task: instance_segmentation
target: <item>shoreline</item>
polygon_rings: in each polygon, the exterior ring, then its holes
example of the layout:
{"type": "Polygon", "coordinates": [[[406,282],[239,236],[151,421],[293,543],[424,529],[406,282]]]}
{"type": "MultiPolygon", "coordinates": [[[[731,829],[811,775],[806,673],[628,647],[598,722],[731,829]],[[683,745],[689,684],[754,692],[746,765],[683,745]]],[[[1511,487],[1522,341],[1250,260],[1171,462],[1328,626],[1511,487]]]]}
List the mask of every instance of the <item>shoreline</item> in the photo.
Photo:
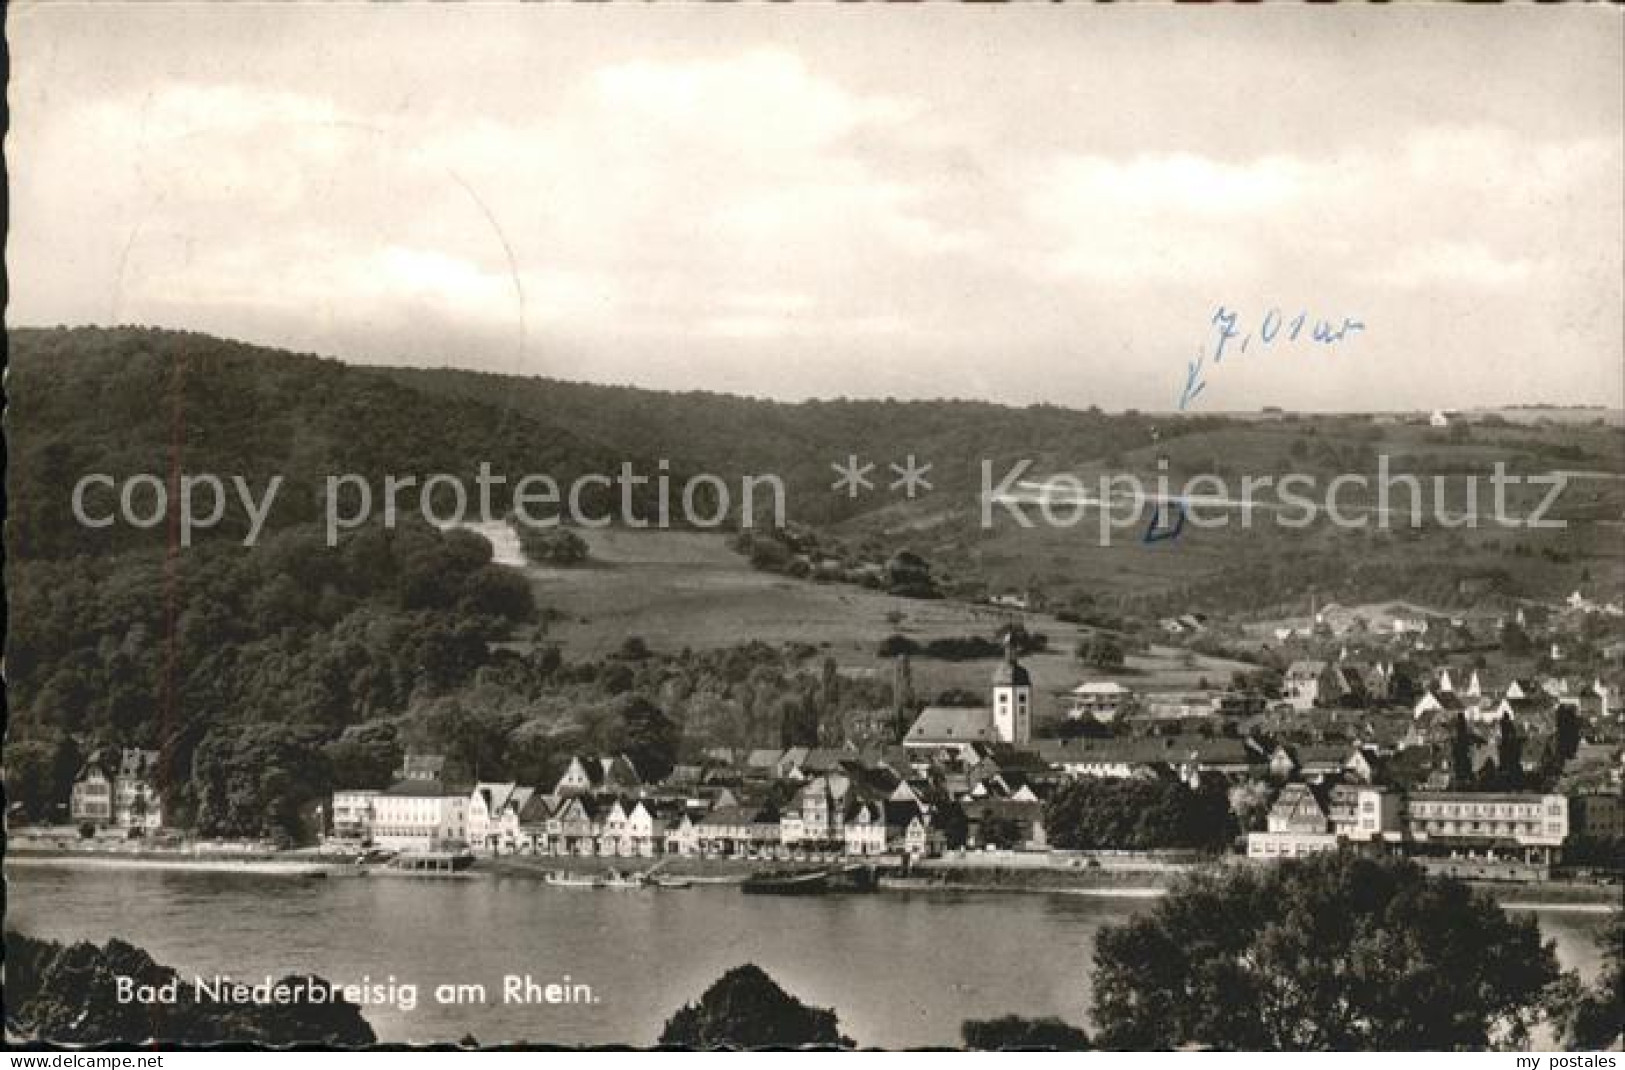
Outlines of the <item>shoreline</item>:
{"type": "MultiPolygon", "coordinates": [[[[939,864],[904,875],[882,865],[877,893],[938,892],[1046,894],[1104,898],[1159,899],[1193,865],[1155,870],[1096,870],[943,866],[939,864]]],[[[13,849],[6,852],[5,866],[23,869],[49,869],[239,874],[284,878],[352,878],[386,874],[385,867],[357,867],[353,863],[324,858],[220,857],[128,852],[43,852],[13,849]]],[[[1505,909],[1537,912],[1612,913],[1621,910],[1618,887],[1550,881],[1512,884],[1470,882],[1472,888],[1487,893],[1505,909]]],[[[662,859],[529,856],[505,856],[498,858],[481,857],[461,877],[497,877],[540,882],[551,872],[647,871],[662,859]]],[[[698,886],[726,886],[738,883],[752,873],[781,866],[754,861],[667,859],[658,868],[664,875],[689,878],[698,886]]]]}
{"type": "Polygon", "coordinates": [[[121,870],[240,873],[283,877],[329,876],[345,868],[342,863],[316,860],[176,857],[145,857],[136,855],[52,854],[7,851],[4,863],[6,867],[96,870],[121,870]]]}

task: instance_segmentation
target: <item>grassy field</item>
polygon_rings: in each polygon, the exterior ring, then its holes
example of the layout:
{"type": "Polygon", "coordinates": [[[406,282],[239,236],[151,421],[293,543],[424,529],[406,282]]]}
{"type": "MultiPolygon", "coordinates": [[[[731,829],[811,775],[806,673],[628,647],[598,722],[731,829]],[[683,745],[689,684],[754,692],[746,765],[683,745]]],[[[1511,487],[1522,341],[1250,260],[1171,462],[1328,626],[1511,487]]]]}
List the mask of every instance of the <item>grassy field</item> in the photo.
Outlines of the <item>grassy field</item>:
{"type": "MultiPolygon", "coordinates": [[[[1296,504],[1284,511],[1276,487],[1262,483],[1249,496],[1260,505],[1247,525],[1239,509],[1201,508],[1225,527],[1188,527],[1178,539],[1145,544],[1141,537],[1147,509],[1136,526],[1114,529],[1102,546],[1099,508],[1081,509],[1074,527],[1047,523],[1035,505],[1026,507],[1030,528],[996,507],[991,528],[982,526],[976,502],[940,496],[931,501],[894,504],[848,522],[843,534],[879,536],[887,546],[906,545],[954,576],[986,582],[991,590],[1039,590],[1054,603],[1074,597],[1155,603],[1154,613],[1269,607],[1290,615],[1315,586],[1321,599],[1357,603],[1411,596],[1462,606],[1454,587],[1461,576],[1498,575],[1502,595],[1553,601],[1580,587],[1610,598],[1625,584],[1625,439],[1617,429],[1583,426],[1477,425],[1458,432],[1405,424],[1381,425],[1353,416],[1321,416],[1223,427],[1166,438],[1160,445],[1128,440],[1112,455],[1089,458],[1039,457],[1023,477],[1035,483],[1060,475],[1076,477],[1092,496],[1104,475],[1133,474],[1148,491],[1157,489],[1159,456],[1168,458],[1167,491],[1177,496],[1189,474],[1221,475],[1225,496],[1235,498],[1248,478],[1272,480],[1298,472],[1314,481],[1295,488],[1319,507],[1308,527],[1280,523],[1284,516],[1303,516],[1296,504]],[[1497,522],[1490,478],[1499,464],[1524,477],[1562,472],[1568,481],[1545,518],[1567,526],[1537,530],[1497,522]],[[1391,483],[1391,513],[1378,513],[1377,483],[1380,457],[1387,457],[1390,476],[1415,475],[1424,519],[1418,531],[1410,529],[1411,492],[1404,483],[1391,483]],[[1354,526],[1334,525],[1325,507],[1332,480],[1342,475],[1361,478],[1339,486],[1337,501],[1354,526]],[[1474,481],[1470,527],[1467,523],[1469,480],[1474,481]],[[1258,583],[1258,570],[1271,573],[1268,584],[1258,583]]],[[[1522,482],[1507,488],[1507,516],[1529,517],[1548,495],[1547,483],[1522,482]]],[[[1072,511],[1062,505],[1055,510],[1065,524],[1072,511]]],[[[1211,483],[1199,489],[1206,495],[1220,493],[1211,483]]]]}
{"type": "MultiPolygon", "coordinates": [[[[757,571],[727,546],[726,537],[696,532],[584,531],[593,564],[572,570],[525,566],[539,604],[564,615],[547,632],[572,657],[595,657],[615,651],[628,636],[638,636],[658,652],[725,647],[758,640],[771,644],[806,643],[833,657],[846,674],[891,674],[891,664],[874,653],[883,639],[897,631],[919,641],[967,635],[991,635],[1004,623],[1020,619],[1030,631],[1048,634],[1053,652],[1023,659],[1033,677],[1040,719],[1059,710],[1055,693],[1068,690],[1088,675],[1071,654],[1083,630],[1042,614],[1019,614],[948,600],[925,601],[899,598],[853,586],[815,583],[757,571]],[[887,618],[893,612],[904,614],[898,625],[887,618]]],[[[1155,647],[1148,655],[1129,658],[1132,686],[1161,689],[1193,686],[1203,676],[1216,683],[1226,681],[1239,664],[1201,656],[1188,666],[1179,651],[1155,647]]],[[[912,664],[916,693],[927,698],[950,688],[984,692],[996,660],[947,662],[917,657],[912,664]]]]}

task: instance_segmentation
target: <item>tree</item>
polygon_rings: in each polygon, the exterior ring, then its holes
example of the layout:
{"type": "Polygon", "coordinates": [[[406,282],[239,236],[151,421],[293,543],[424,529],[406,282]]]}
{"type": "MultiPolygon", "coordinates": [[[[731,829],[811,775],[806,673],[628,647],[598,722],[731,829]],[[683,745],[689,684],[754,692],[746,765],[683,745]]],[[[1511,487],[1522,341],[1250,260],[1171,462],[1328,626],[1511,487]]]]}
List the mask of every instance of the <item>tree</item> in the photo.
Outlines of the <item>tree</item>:
{"type": "Polygon", "coordinates": [[[986,815],[980,823],[979,830],[981,842],[985,845],[1004,850],[1014,849],[1020,846],[1022,840],[1019,826],[1013,819],[999,815],[986,815]]]}
{"type": "Polygon", "coordinates": [[[701,1050],[802,1047],[809,1046],[851,1046],[840,1034],[835,1011],[809,1007],[783,990],[762,969],[748,963],[728,971],[703,994],[698,1003],[684,1005],[666,1023],[659,1044],[701,1050]]]}
{"type": "Polygon", "coordinates": [[[931,598],[939,596],[927,561],[914,552],[905,549],[899,551],[888,560],[885,566],[887,589],[890,593],[904,597],[931,598]]]}
{"type": "Polygon", "coordinates": [[[66,947],[8,931],[5,936],[7,1031],[15,1024],[25,1035],[56,1044],[129,1044],[134,1037],[189,1045],[222,1044],[288,1045],[299,1043],[331,1048],[357,1048],[375,1043],[377,1039],[356,1005],[342,998],[329,983],[317,977],[285,977],[278,983],[288,995],[286,1002],[230,1003],[196,999],[190,983],[178,984],[175,1004],[118,999],[117,979],[130,977],[137,984],[155,986],[176,982],[176,971],[155,962],[145,951],[115,939],[102,947],[83,942],[66,947]]]}
{"type": "Polygon", "coordinates": [[[1498,727],[1496,765],[1498,772],[1498,784],[1504,790],[1517,790],[1523,786],[1524,777],[1523,762],[1523,741],[1522,736],[1510,714],[1505,713],[1498,727]]]}
{"type": "Polygon", "coordinates": [[[1473,751],[1474,738],[1468,727],[1464,711],[1458,711],[1454,721],[1451,744],[1451,787],[1458,790],[1465,790],[1471,786],[1474,780],[1473,751]]]}
{"type": "Polygon", "coordinates": [[[39,821],[48,819],[58,799],[52,776],[53,745],[44,740],[24,740],[11,743],[6,750],[6,797],[11,806],[19,809],[27,821],[39,821]]]}
{"type": "Polygon", "coordinates": [[[1111,672],[1122,669],[1125,663],[1124,650],[1114,638],[1099,633],[1095,633],[1084,640],[1080,640],[1075,652],[1078,659],[1100,671],[1111,672]]]}
{"type": "Polygon", "coordinates": [[[642,695],[630,695],[623,700],[619,710],[620,721],[625,735],[624,753],[630,758],[644,781],[651,783],[662,780],[669,775],[676,762],[682,734],[682,728],[659,707],[642,695]]]}
{"type": "Polygon", "coordinates": [[[570,567],[580,565],[588,559],[589,553],[588,545],[579,535],[565,528],[536,528],[523,523],[516,515],[509,518],[509,524],[519,539],[524,556],[534,563],[556,567],[570,567]]]}
{"type": "Polygon", "coordinates": [[[1195,790],[1176,780],[1114,779],[1083,777],[1064,785],[1044,806],[1044,827],[1050,844],[1065,849],[1128,849],[1188,848],[1217,850],[1228,846],[1236,828],[1228,797],[1223,786],[1206,784],[1195,790]]]}
{"type": "Polygon", "coordinates": [[[1099,1046],[1116,1049],[1170,1048],[1192,1045],[1229,1050],[1459,1050],[1520,1043],[1544,1014],[1544,995],[1559,976],[1553,945],[1543,944],[1533,918],[1508,916],[1489,896],[1453,879],[1432,879],[1410,861],[1334,853],[1272,866],[1199,874],[1180,883],[1147,914],[1101,932],[1096,947],[1093,1014],[1099,1046]]]}
{"type": "Polygon", "coordinates": [[[780,744],[785,747],[815,747],[819,745],[819,713],[815,700],[790,694],[780,698],[777,705],[780,728],[780,744]]]}
{"type": "Polygon", "coordinates": [[[1584,1050],[1602,1050],[1618,1044],[1625,1035],[1625,914],[1616,913],[1611,924],[1597,935],[1597,943],[1602,952],[1603,966],[1601,973],[1589,988],[1574,985],[1568,1004],[1559,1008],[1562,1042],[1565,1047],[1584,1050]]]}
{"type": "Polygon", "coordinates": [[[908,732],[916,701],[914,690],[910,657],[905,653],[896,659],[893,664],[892,701],[893,727],[896,741],[901,742],[908,732]]]}
{"type": "Polygon", "coordinates": [[[1568,703],[1563,703],[1556,708],[1554,737],[1559,767],[1576,756],[1581,739],[1581,728],[1576,707],[1568,703]]]}
{"type": "Polygon", "coordinates": [[[1509,656],[1520,657],[1527,655],[1532,650],[1532,642],[1523,627],[1513,620],[1508,620],[1502,626],[1500,636],[1500,642],[1503,652],[1509,656]]]}
{"type": "Polygon", "coordinates": [[[936,808],[932,815],[933,828],[941,832],[946,847],[953,850],[962,849],[967,844],[969,825],[968,818],[963,809],[958,803],[950,802],[936,808]]]}
{"type": "Polygon", "coordinates": [[[383,789],[391,783],[394,771],[400,768],[404,752],[397,739],[395,725],[386,722],[354,726],[345,730],[340,737],[322,748],[330,766],[333,786],[343,789],[383,789]]]}
{"type": "Polygon", "coordinates": [[[1053,1017],[1029,1019],[1014,1015],[1007,1015],[994,1019],[964,1021],[960,1028],[964,1048],[981,1051],[1030,1050],[1082,1051],[1090,1049],[1089,1038],[1084,1031],[1053,1017]]]}
{"type": "Polygon", "coordinates": [[[247,837],[269,836],[296,841],[307,838],[302,813],[306,805],[331,793],[330,772],[317,729],[276,724],[244,728],[211,730],[194,752],[192,786],[198,803],[197,826],[202,834],[247,837]]]}
{"type": "Polygon", "coordinates": [[[1271,805],[1270,789],[1264,782],[1250,780],[1236,785],[1228,790],[1227,799],[1239,830],[1244,832],[1264,831],[1267,826],[1267,815],[1271,805]]]}

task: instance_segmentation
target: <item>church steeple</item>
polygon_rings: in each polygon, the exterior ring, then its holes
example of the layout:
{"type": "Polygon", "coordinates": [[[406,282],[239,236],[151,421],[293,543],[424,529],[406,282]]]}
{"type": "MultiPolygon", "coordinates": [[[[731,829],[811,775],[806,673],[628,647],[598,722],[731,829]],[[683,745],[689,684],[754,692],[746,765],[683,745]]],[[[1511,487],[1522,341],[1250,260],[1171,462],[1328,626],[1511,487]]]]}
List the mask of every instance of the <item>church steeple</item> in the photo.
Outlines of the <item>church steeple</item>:
{"type": "Polygon", "coordinates": [[[1017,659],[1017,640],[1015,629],[1011,627],[1004,636],[1005,657],[993,675],[992,686],[993,727],[998,740],[1023,746],[1031,740],[1032,692],[1030,676],[1017,659]]]}

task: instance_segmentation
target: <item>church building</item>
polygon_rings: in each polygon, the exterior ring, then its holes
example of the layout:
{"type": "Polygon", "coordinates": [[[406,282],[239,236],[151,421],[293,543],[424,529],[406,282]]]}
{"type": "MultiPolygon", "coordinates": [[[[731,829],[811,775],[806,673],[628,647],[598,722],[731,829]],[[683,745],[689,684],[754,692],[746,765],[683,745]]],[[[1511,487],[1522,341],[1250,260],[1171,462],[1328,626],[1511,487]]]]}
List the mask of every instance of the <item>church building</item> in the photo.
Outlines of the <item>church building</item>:
{"type": "Polygon", "coordinates": [[[1033,711],[1032,685],[1029,673],[1017,660],[1013,635],[1006,635],[1005,655],[993,675],[991,685],[991,707],[925,707],[903,740],[905,747],[922,749],[959,748],[975,744],[1003,743],[1024,747],[1031,740],[1033,711]]]}

